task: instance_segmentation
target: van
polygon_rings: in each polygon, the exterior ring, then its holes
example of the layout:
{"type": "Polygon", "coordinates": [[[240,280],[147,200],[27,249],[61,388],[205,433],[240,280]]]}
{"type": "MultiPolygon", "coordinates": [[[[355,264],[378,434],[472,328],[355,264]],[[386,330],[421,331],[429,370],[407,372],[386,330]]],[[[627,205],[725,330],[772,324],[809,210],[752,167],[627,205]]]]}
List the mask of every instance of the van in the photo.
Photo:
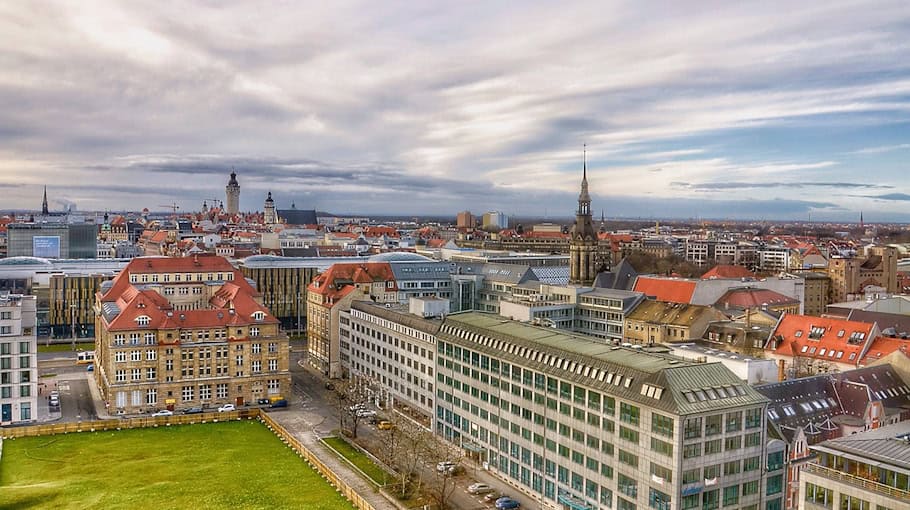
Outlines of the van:
{"type": "Polygon", "coordinates": [[[284,396],[278,395],[274,395],[269,397],[269,400],[271,404],[273,404],[278,401],[282,400],[286,400],[284,396]]]}
{"type": "Polygon", "coordinates": [[[268,407],[273,408],[280,408],[287,407],[289,402],[285,399],[281,399],[279,400],[272,400],[270,406],[268,407]]]}

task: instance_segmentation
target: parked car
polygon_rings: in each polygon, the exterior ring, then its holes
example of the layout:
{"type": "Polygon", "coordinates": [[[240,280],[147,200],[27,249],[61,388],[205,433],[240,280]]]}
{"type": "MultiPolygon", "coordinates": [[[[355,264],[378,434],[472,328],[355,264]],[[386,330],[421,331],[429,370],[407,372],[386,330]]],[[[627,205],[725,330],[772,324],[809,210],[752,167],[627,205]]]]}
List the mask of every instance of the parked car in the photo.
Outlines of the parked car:
{"type": "Polygon", "coordinates": [[[496,500],[495,507],[499,510],[508,510],[515,509],[520,507],[520,503],[516,500],[507,497],[496,500]]]}
{"type": "Polygon", "coordinates": [[[495,491],[493,491],[484,496],[484,501],[490,503],[494,502],[499,499],[500,499],[506,496],[505,495],[499,492],[495,491]]]}
{"type": "Polygon", "coordinates": [[[281,399],[277,400],[272,400],[269,406],[271,408],[281,408],[288,407],[288,401],[285,399],[281,399]]]}
{"type": "Polygon", "coordinates": [[[91,372],[95,371],[94,370],[94,364],[90,364],[86,366],[86,371],[91,372]]]}
{"type": "Polygon", "coordinates": [[[366,405],[361,403],[360,404],[356,404],[349,407],[349,411],[356,412],[360,410],[364,410],[366,409],[366,405]]]}
{"type": "Polygon", "coordinates": [[[468,486],[467,491],[471,494],[484,494],[488,493],[493,492],[493,488],[485,483],[478,482],[468,486]]]}
{"type": "Polygon", "coordinates": [[[166,410],[160,410],[152,414],[151,416],[156,417],[167,416],[171,416],[175,413],[169,410],[164,409],[166,410]]]}
{"type": "Polygon", "coordinates": [[[219,407],[218,407],[217,411],[220,412],[226,412],[235,411],[236,409],[234,404],[227,403],[219,407]]]}
{"type": "Polygon", "coordinates": [[[360,409],[356,411],[356,416],[362,418],[367,418],[371,417],[376,416],[377,412],[373,410],[364,409],[360,409]]]}
{"type": "Polygon", "coordinates": [[[183,410],[183,414],[197,414],[202,413],[204,412],[202,408],[200,407],[192,407],[183,410]]]}
{"type": "Polygon", "coordinates": [[[441,473],[447,473],[453,470],[457,465],[455,462],[447,461],[443,461],[438,463],[437,462],[436,470],[441,473]]]}
{"type": "Polygon", "coordinates": [[[269,398],[261,398],[257,400],[257,404],[260,405],[269,405],[271,402],[269,398]]]}
{"type": "Polygon", "coordinates": [[[382,420],[378,422],[377,427],[380,430],[390,430],[394,428],[395,427],[394,423],[391,422],[386,420],[382,420]]]}

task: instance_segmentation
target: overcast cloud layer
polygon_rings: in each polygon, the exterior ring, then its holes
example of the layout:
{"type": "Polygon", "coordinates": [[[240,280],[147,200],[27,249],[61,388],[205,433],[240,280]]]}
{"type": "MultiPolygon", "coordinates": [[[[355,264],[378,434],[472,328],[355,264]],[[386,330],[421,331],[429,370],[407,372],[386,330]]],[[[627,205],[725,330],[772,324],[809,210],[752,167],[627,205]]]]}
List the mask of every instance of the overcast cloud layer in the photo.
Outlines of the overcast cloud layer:
{"type": "Polygon", "coordinates": [[[585,142],[594,209],[610,216],[835,219],[904,220],[910,185],[910,13],[906,1],[824,1],[800,2],[524,2],[195,2],[0,2],[0,208],[38,208],[44,184],[54,204],[76,203],[81,210],[152,208],[175,202],[184,210],[198,210],[204,200],[222,199],[231,167],[238,172],[243,210],[258,210],[270,189],[280,209],[295,204],[340,213],[454,214],[457,210],[502,210],[510,214],[568,216],[574,210],[585,142]]]}

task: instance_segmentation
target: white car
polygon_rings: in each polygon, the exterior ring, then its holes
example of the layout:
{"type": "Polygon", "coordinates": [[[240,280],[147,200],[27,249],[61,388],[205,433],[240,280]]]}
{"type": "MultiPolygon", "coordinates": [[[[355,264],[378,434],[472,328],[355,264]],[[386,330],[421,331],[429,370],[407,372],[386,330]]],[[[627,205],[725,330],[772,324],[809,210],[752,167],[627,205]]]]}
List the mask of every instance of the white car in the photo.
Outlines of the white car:
{"type": "Polygon", "coordinates": [[[483,494],[492,492],[493,488],[487,484],[478,482],[468,486],[467,491],[471,494],[483,494]]]}
{"type": "Polygon", "coordinates": [[[448,461],[444,461],[438,463],[436,467],[437,471],[441,473],[447,473],[453,471],[457,464],[454,462],[448,461]]]}
{"type": "Polygon", "coordinates": [[[171,416],[175,413],[169,410],[161,410],[152,414],[151,416],[155,417],[166,416],[171,416]]]}
{"type": "Polygon", "coordinates": [[[361,409],[360,409],[356,411],[356,416],[361,418],[365,418],[372,417],[377,415],[377,412],[373,410],[361,409]]]}
{"type": "Polygon", "coordinates": [[[236,409],[234,404],[225,404],[219,407],[218,407],[217,411],[220,412],[226,412],[235,411],[236,409]]]}

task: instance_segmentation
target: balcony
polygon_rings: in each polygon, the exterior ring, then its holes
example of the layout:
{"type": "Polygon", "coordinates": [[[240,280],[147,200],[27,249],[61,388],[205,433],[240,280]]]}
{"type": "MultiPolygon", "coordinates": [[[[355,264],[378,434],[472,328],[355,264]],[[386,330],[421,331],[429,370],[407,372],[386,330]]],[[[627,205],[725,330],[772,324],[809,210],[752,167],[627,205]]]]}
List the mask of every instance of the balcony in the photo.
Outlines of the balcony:
{"type": "Polygon", "coordinates": [[[861,488],[865,490],[885,495],[902,501],[906,501],[910,500],[910,491],[901,490],[878,482],[832,469],[816,464],[808,464],[803,467],[803,470],[829,479],[838,481],[861,488]]]}

